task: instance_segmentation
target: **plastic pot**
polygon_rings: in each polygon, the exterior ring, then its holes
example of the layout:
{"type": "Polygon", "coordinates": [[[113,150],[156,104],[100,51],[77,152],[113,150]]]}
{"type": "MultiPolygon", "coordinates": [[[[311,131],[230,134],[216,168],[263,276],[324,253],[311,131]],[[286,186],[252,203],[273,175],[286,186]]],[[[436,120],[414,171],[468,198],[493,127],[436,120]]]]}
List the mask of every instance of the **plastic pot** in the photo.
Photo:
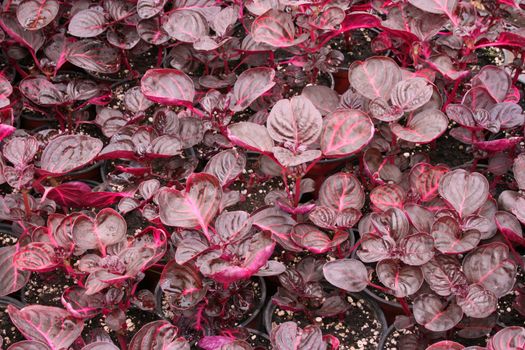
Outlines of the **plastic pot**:
{"type": "Polygon", "coordinates": [[[3,307],[8,307],[6,306],[11,305],[15,306],[20,309],[21,307],[22,309],[25,305],[24,303],[14,298],[7,296],[3,296],[5,297],[0,297],[0,306],[3,307]]]}
{"type": "Polygon", "coordinates": [[[348,77],[348,68],[339,68],[337,71],[332,74],[333,75],[334,83],[334,89],[337,93],[342,94],[346,92],[349,89],[350,85],[348,77]]]}
{"type": "Polygon", "coordinates": [[[393,324],[390,326],[389,326],[387,330],[383,333],[379,343],[379,347],[378,348],[379,350],[383,350],[386,342],[391,333],[395,330],[395,325],[393,324]]]}
{"type": "Polygon", "coordinates": [[[13,225],[11,224],[4,223],[0,223],[0,231],[8,234],[12,236],[17,238],[20,237],[20,232],[15,232],[13,229],[13,225]]]}
{"type": "MultiPolygon", "coordinates": [[[[382,332],[380,338],[381,339],[383,338],[387,330],[388,326],[383,310],[379,307],[378,303],[373,300],[365,294],[361,293],[349,293],[347,294],[357,299],[364,299],[370,306],[374,313],[374,317],[381,323],[382,327],[382,332]]],[[[272,317],[277,306],[278,305],[273,304],[270,300],[266,306],[263,314],[263,318],[264,326],[268,334],[271,334],[272,326],[272,317]]]]}
{"type": "MultiPolygon", "coordinates": [[[[261,297],[258,303],[254,309],[252,315],[243,321],[239,323],[238,327],[248,327],[256,318],[264,307],[265,306],[267,293],[265,280],[261,277],[254,276],[252,279],[257,279],[261,290],[261,297]]],[[[156,301],[156,312],[160,317],[164,318],[162,310],[162,295],[163,293],[159,285],[157,285],[154,292],[156,301]]]]}

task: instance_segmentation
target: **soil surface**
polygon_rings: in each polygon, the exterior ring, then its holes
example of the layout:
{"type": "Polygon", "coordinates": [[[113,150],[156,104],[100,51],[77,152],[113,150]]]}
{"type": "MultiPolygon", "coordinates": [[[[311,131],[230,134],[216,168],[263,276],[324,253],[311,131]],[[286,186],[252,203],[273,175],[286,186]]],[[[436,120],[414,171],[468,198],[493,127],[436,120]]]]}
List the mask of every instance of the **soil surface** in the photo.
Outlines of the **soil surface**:
{"type": "MultiPolygon", "coordinates": [[[[379,343],[383,330],[383,325],[379,320],[375,318],[374,310],[365,299],[357,299],[347,295],[347,300],[350,307],[343,317],[339,318],[331,317],[317,317],[313,320],[321,329],[323,334],[331,334],[337,337],[340,341],[340,350],[363,350],[376,349],[379,343]]],[[[304,327],[311,323],[303,314],[276,308],[272,316],[272,326],[289,321],[295,321],[299,326],[304,327]]]]}
{"type": "Polygon", "coordinates": [[[0,247],[5,247],[15,245],[18,240],[18,239],[7,232],[0,232],[0,247]]]}
{"type": "Polygon", "coordinates": [[[74,285],[74,281],[63,271],[58,270],[48,273],[33,273],[27,284],[22,290],[22,299],[28,304],[37,304],[51,306],[63,307],[61,300],[61,296],[67,287],[74,285]]]}
{"type": "MultiPolygon", "coordinates": [[[[503,325],[508,326],[525,325],[525,315],[520,314],[516,309],[513,304],[517,295],[519,295],[517,291],[514,290],[499,299],[497,312],[498,314],[498,322],[503,325]]],[[[516,280],[516,286],[525,288],[525,275],[522,269],[519,269],[516,280]]]]}

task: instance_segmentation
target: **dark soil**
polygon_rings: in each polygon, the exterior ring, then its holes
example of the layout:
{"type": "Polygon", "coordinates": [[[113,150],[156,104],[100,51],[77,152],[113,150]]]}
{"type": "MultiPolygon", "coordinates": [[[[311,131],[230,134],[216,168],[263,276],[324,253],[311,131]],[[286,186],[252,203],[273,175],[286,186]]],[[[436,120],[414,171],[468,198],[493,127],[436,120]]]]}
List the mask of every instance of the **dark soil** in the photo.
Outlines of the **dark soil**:
{"type": "Polygon", "coordinates": [[[423,146],[423,151],[427,152],[431,159],[431,163],[434,164],[444,163],[451,167],[453,167],[461,165],[472,160],[472,150],[470,146],[462,143],[448,135],[444,135],[437,139],[435,143],[423,146]]]}
{"type": "MultiPolygon", "coordinates": [[[[505,326],[525,325],[525,316],[519,313],[513,305],[515,300],[516,296],[519,295],[517,291],[513,290],[511,292],[499,299],[497,312],[498,314],[498,322],[505,326]]],[[[525,275],[522,269],[519,269],[517,275],[516,286],[518,287],[525,288],[525,275]]]]}
{"type": "Polygon", "coordinates": [[[9,316],[6,311],[7,306],[0,302],[0,335],[3,341],[4,349],[15,343],[19,341],[25,340],[24,336],[22,335],[12,323],[9,316]]]}
{"type": "Polygon", "coordinates": [[[365,59],[377,55],[372,50],[370,43],[378,34],[377,32],[369,29],[350,30],[346,35],[349,37],[341,35],[331,40],[329,44],[332,49],[336,49],[340,51],[344,54],[345,60],[341,66],[342,67],[346,67],[352,62],[365,59]]]}
{"type": "Polygon", "coordinates": [[[384,344],[383,350],[403,350],[409,347],[412,349],[425,350],[429,345],[442,340],[450,340],[458,342],[465,346],[480,346],[484,347],[486,344],[486,338],[482,337],[474,339],[469,339],[460,337],[456,334],[452,334],[445,338],[431,338],[424,335],[429,333],[420,329],[419,325],[414,327],[400,330],[395,330],[388,335],[384,344]],[[415,348],[410,347],[415,345],[415,348]]]}
{"type": "Polygon", "coordinates": [[[0,232],[0,247],[5,247],[15,245],[18,240],[18,239],[7,232],[0,232]]]}
{"type": "MultiPolygon", "coordinates": [[[[356,299],[350,296],[346,296],[350,307],[344,316],[340,318],[328,317],[317,317],[313,320],[321,329],[323,334],[331,334],[337,337],[340,341],[340,350],[361,350],[376,349],[379,343],[383,329],[383,325],[379,320],[375,319],[374,310],[365,299],[356,299]]],[[[306,318],[303,314],[283,310],[276,308],[272,316],[272,326],[289,321],[295,321],[299,326],[304,327],[312,322],[306,318]]]]}
{"type": "Polygon", "coordinates": [[[271,349],[271,344],[269,338],[260,334],[249,332],[249,336],[246,340],[254,349],[255,350],[266,350],[271,349]]]}
{"type": "Polygon", "coordinates": [[[48,273],[33,273],[26,286],[22,290],[22,300],[28,304],[37,304],[51,306],[63,307],[61,301],[61,297],[65,289],[74,284],[74,280],[69,277],[65,272],[59,270],[48,273]]]}

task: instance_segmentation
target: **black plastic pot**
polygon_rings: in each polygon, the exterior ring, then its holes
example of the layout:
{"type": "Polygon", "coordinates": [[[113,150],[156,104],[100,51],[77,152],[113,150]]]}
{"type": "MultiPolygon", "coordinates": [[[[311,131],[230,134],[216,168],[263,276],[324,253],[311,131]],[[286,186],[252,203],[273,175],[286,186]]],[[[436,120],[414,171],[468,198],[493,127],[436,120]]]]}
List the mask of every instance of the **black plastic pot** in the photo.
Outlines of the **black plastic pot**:
{"type": "MultiPolygon", "coordinates": [[[[361,293],[348,293],[351,297],[358,299],[363,299],[369,304],[371,308],[374,312],[374,317],[381,323],[382,327],[382,333],[379,339],[382,339],[387,330],[388,326],[385,316],[382,310],[379,306],[378,303],[365,294],[361,293]]],[[[263,314],[263,318],[264,326],[268,334],[271,334],[272,326],[272,317],[277,306],[271,302],[271,299],[266,306],[263,314]]]]}
{"type": "Polygon", "coordinates": [[[387,342],[388,337],[395,329],[395,325],[393,324],[390,326],[389,326],[387,330],[383,334],[379,343],[379,345],[378,350],[383,350],[385,346],[386,340],[387,342]]]}
{"type": "Polygon", "coordinates": [[[3,307],[7,307],[7,305],[11,305],[15,306],[20,309],[21,307],[22,309],[25,305],[24,303],[14,298],[7,296],[3,296],[5,297],[0,297],[0,306],[3,307]]]}
{"type": "MultiPolygon", "coordinates": [[[[267,293],[266,284],[264,278],[255,276],[251,278],[254,278],[258,279],[261,291],[261,297],[253,312],[251,316],[239,323],[238,327],[248,327],[256,318],[264,307],[265,306],[267,293]]],[[[162,290],[158,284],[154,291],[156,302],[156,312],[160,317],[164,318],[162,310],[162,290]]]]}
{"type": "Polygon", "coordinates": [[[17,238],[20,237],[20,232],[16,232],[13,228],[13,225],[11,224],[4,223],[0,223],[0,231],[8,234],[12,236],[17,238]]]}

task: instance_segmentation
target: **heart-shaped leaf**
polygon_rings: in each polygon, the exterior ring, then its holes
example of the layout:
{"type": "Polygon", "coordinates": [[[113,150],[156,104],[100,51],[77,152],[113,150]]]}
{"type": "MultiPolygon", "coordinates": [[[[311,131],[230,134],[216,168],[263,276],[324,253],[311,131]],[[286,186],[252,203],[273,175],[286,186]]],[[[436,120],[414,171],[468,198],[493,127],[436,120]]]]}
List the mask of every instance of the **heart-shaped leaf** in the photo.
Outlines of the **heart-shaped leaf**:
{"type": "Polygon", "coordinates": [[[13,13],[8,12],[4,11],[0,16],[0,27],[12,38],[20,44],[26,47],[33,52],[37,52],[41,48],[45,41],[45,37],[42,31],[34,30],[36,31],[27,30],[21,25],[13,13]]]}
{"type": "Polygon", "coordinates": [[[510,213],[503,211],[496,212],[494,217],[498,228],[501,233],[510,240],[518,243],[525,244],[525,241],[523,237],[523,233],[522,228],[520,223],[516,217],[510,213]]]}
{"type": "Polygon", "coordinates": [[[141,350],[145,349],[158,350],[168,349],[179,350],[185,350],[190,348],[189,343],[182,338],[177,338],[178,329],[168,321],[162,320],[158,320],[146,324],[134,335],[128,347],[129,350],[141,350]]]}
{"type": "Polygon", "coordinates": [[[457,0],[409,0],[410,3],[415,6],[426,12],[437,14],[446,14],[455,24],[456,18],[455,13],[454,13],[457,6],[458,2],[457,0]]]}
{"type": "Polygon", "coordinates": [[[373,205],[379,209],[379,210],[384,211],[390,208],[402,208],[406,198],[406,193],[400,185],[391,184],[389,185],[385,185],[379,186],[373,189],[370,194],[370,199],[373,205]]]}
{"type": "Polygon", "coordinates": [[[360,210],[364,206],[365,200],[365,194],[361,184],[355,176],[351,174],[341,172],[329,177],[324,181],[319,190],[319,204],[333,209],[340,213],[351,208],[360,210]]]}
{"type": "Polygon", "coordinates": [[[59,10],[59,2],[54,0],[25,0],[18,5],[16,13],[17,14],[17,18],[22,27],[28,30],[38,30],[46,26],[54,20],[59,10]]]}
{"type": "Polygon", "coordinates": [[[3,150],[3,154],[5,158],[15,166],[23,166],[28,164],[32,161],[38,150],[38,142],[36,138],[31,136],[29,137],[16,137],[11,139],[4,144],[3,150]]]}
{"type": "Polygon", "coordinates": [[[147,98],[155,102],[168,105],[185,105],[192,104],[195,94],[194,82],[184,73],[176,69],[168,69],[162,68],[160,69],[151,69],[146,72],[141,79],[141,91],[147,98]]]}
{"type": "Polygon", "coordinates": [[[517,326],[509,326],[511,327],[506,327],[496,333],[489,341],[487,345],[489,350],[522,350],[525,346],[525,328],[517,326]]]}
{"type": "Polygon", "coordinates": [[[292,240],[299,246],[302,247],[315,254],[322,254],[340,245],[349,238],[348,232],[339,230],[336,231],[332,239],[324,232],[320,230],[315,226],[307,224],[296,224],[292,230],[291,235],[292,240]]]}
{"type": "MultiPolygon", "coordinates": [[[[153,17],[155,18],[145,19],[141,21],[137,24],[137,32],[142,40],[150,44],[155,45],[161,45],[165,43],[170,40],[170,37],[162,27],[159,17],[153,17]]],[[[148,1],[156,1],[154,0],[145,0],[148,1]]]]}
{"type": "Polygon", "coordinates": [[[222,186],[226,186],[229,184],[239,176],[245,168],[246,162],[246,155],[234,149],[222,151],[210,158],[203,171],[204,172],[214,175],[220,182],[222,186]]]}
{"type": "Polygon", "coordinates": [[[419,266],[429,261],[434,255],[434,241],[429,234],[420,232],[403,237],[399,242],[398,245],[401,249],[401,254],[400,259],[406,264],[415,266],[419,266]]]}
{"type": "Polygon", "coordinates": [[[443,216],[434,222],[431,233],[434,240],[435,247],[443,254],[459,254],[467,252],[476,247],[480,241],[481,235],[479,231],[475,230],[471,230],[463,231],[460,225],[453,217],[447,216],[443,216]]]}
{"type": "Polygon", "coordinates": [[[484,88],[495,101],[500,102],[504,102],[508,92],[512,85],[512,80],[508,73],[502,68],[492,65],[488,65],[483,67],[475,77],[473,77],[471,83],[473,87],[480,87],[484,88]]]}
{"type": "Polygon", "coordinates": [[[166,188],[160,190],[158,197],[160,219],[166,225],[185,228],[190,228],[201,227],[204,231],[205,235],[209,238],[208,229],[208,225],[215,216],[219,208],[222,192],[220,184],[218,180],[215,176],[204,173],[194,173],[187,178],[185,191],[166,188]]]}
{"type": "Polygon", "coordinates": [[[466,295],[457,297],[456,299],[457,303],[462,309],[466,316],[477,318],[483,318],[487,317],[495,311],[497,307],[497,298],[492,292],[487,290],[480,284],[471,284],[467,290],[466,295]]]}
{"type": "Polygon", "coordinates": [[[342,259],[328,262],[323,267],[323,274],[327,281],[338,288],[342,289],[349,292],[359,292],[363,290],[367,287],[369,281],[368,278],[368,272],[365,266],[361,261],[354,259],[342,259]]]}
{"type": "Polygon", "coordinates": [[[420,267],[405,265],[396,260],[387,259],[379,262],[376,267],[376,272],[380,282],[388,288],[392,290],[395,296],[401,298],[406,297],[415,293],[419,290],[424,280],[420,267]]]}
{"type": "Polygon", "coordinates": [[[266,67],[257,67],[255,68],[247,69],[240,74],[235,83],[233,89],[233,95],[235,98],[235,104],[231,108],[232,111],[237,112],[241,111],[248,107],[250,104],[269,90],[275,85],[275,72],[273,69],[266,67]]]}
{"type": "Polygon", "coordinates": [[[47,145],[42,153],[41,160],[41,169],[47,173],[56,174],[64,174],[76,169],[83,167],[94,159],[102,149],[103,145],[102,140],[85,135],[64,135],[54,139],[47,145]]]}
{"type": "Polygon", "coordinates": [[[29,305],[19,310],[12,305],[8,305],[7,310],[12,322],[25,337],[29,340],[34,340],[43,342],[53,349],[59,349],[68,348],[80,335],[84,326],[83,321],[72,318],[66,310],[56,307],[37,305],[29,305]]]}
{"type": "Polygon", "coordinates": [[[415,77],[404,80],[395,85],[395,86],[391,93],[391,100],[393,105],[398,107],[407,112],[413,111],[423,106],[431,99],[433,92],[433,87],[429,81],[420,77],[415,77]]]}
{"type": "Polygon", "coordinates": [[[167,1],[168,0],[138,0],[137,5],[137,13],[140,18],[147,19],[155,16],[162,11],[163,8],[167,1]]]}
{"type": "Polygon", "coordinates": [[[483,245],[471,251],[463,260],[463,271],[469,283],[479,283],[486,289],[492,292],[499,298],[507,293],[513,288],[517,272],[517,264],[510,256],[509,249],[507,245],[497,242],[483,245]]]}
{"type": "Polygon", "coordinates": [[[340,103],[340,98],[336,91],[327,86],[317,85],[311,85],[305,87],[302,92],[301,95],[309,99],[313,104],[316,108],[322,115],[326,115],[334,111],[339,107],[340,103]]]}
{"type": "Polygon", "coordinates": [[[514,177],[520,189],[525,189],[525,153],[520,153],[514,160],[512,171],[513,171],[514,177]]]}
{"type": "Polygon", "coordinates": [[[86,319],[94,317],[102,312],[102,311],[106,305],[106,299],[104,294],[100,293],[89,295],[86,292],[84,288],[77,286],[73,286],[66,289],[63,294],[61,299],[62,303],[68,312],[76,318],[86,319]]]}
{"type": "Polygon", "coordinates": [[[349,70],[349,80],[352,87],[361,94],[371,100],[378,98],[382,98],[387,102],[390,98],[391,92],[397,83],[401,81],[401,70],[395,61],[387,57],[371,57],[364,61],[352,65],[349,70]]]}
{"type": "Polygon", "coordinates": [[[337,110],[324,118],[324,124],[320,142],[321,150],[326,157],[333,158],[347,156],[358,152],[368,144],[372,138],[375,130],[372,122],[368,116],[362,112],[357,110],[351,110],[337,110]]]}
{"type": "Polygon", "coordinates": [[[107,247],[125,240],[127,229],[127,224],[123,217],[114,210],[110,208],[105,208],[98,213],[94,219],[82,214],[76,218],[73,224],[71,232],[73,239],[79,248],[84,249],[99,249],[105,257],[107,247]]]}
{"type": "Polygon", "coordinates": [[[474,213],[484,204],[488,197],[489,191],[489,184],[486,178],[481,173],[470,173],[462,169],[457,169],[442,176],[439,183],[439,194],[454,208],[462,219],[474,213]]]}
{"type": "Polygon", "coordinates": [[[290,100],[284,99],[277,102],[273,107],[268,116],[267,123],[268,132],[273,139],[277,142],[293,146],[295,150],[301,145],[308,145],[316,142],[320,135],[323,121],[321,114],[315,107],[310,100],[303,96],[299,95],[291,98],[290,100]]]}
{"type": "Polygon", "coordinates": [[[179,10],[171,12],[163,24],[164,29],[171,37],[171,38],[182,42],[193,43],[197,42],[200,38],[208,35],[209,29],[208,23],[204,17],[199,12],[190,10],[179,10]]]}
{"type": "Polygon", "coordinates": [[[465,276],[461,270],[461,267],[456,257],[445,255],[437,255],[421,267],[425,280],[433,291],[440,296],[448,296],[455,292],[459,288],[465,288],[468,284],[465,276]]]}
{"type": "Polygon", "coordinates": [[[265,13],[256,18],[253,22],[251,28],[251,34],[255,42],[262,43],[281,48],[293,46],[298,44],[306,40],[308,36],[303,34],[299,38],[295,38],[295,29],[292,16],[291,15],[275,9],[270,9],[265,13]]]}
{"type": "Polygon", "coordinates": [[[227,133],[228,131],[228,138],[235,144],[250,150],[258,152],[265,152],[270,153],[273,151],[274,143],[268,132],[267,128],[262,125],[250,122],[240,122],[228,126],[227,133]]]}
{"type": "Polygon", "coordinates": [[[60,262],[55,253],[55,249],[51,244],[43,242],[32,242],[20,248],[13,259],[16,268],[20,270],[39,272],[45,272],[54,269],[60,262]]]}
{"type": "Polygon", "coordinates": [[[441,298],[433,294],[422,294],[415,299],[413,305],[413,314],[417,323],[423,326],[427,329],[436,332],[441,332],[451,329],[459,323],[463,316],[463,312],[459,306],[453,302],[448,304],[442,301],[441,298]]]}
{"type": "Polygon", "coordinates": [[[411,170],[409,179],[412,190],[419,195],[420,199],[424,202],[427,202],[435,198],[438,194],[439,180],[440,182],[441,177],[450,170],[444,166],[433,166],[427,163],[417,163],[411,170]]]}
{"type": "Polygon", "coordinates": [[[57,86],[42,76],[38,76],[34,77],[30,77],[26,78],[21,82],[19,87],[21,92],[26,98],[39,105],[48,106],[60,105],[67,102],[67,97],[64,92],[60,90],[57,86]]]}
{"type": "Polygon", "coordinates": [[[120,65],[121,59],[119,50],[109,45],[102,41],[91,39],[83,39],[69,44],[66,55],[67,61],[74,65],[86,70],[97,73],[108,74],[117,73],[120,69],[120,65]]]}
{"type": "Polygon", "coordinates": [[[411,115],[408,119],[408,121],[405,126],[398,124],[391,124],[390,127],[393,133],[399,138],[406,141],[416,143],[428,143],[434,140],[443,134],[446,130],[448,126],[448,120],[445,114],[444,114],[439,110],[430,108],[423,111],[411,115]]]}
{"type": "Polygon", "coordinates": [[[108,22],[105,16],[104,12],[97,9],[85,9],[78,12],[71,18],[69,23],[68,30],[71,35],[83,38],[88,38],[95,37],[102,33],[106,30],[108,22]]]}
{"type": "Polygon", "coordinates": [[[446,113],[450,120],[454,121],[460,125],[469,128],[476,129],[476,122],[474,118],[474,115],[471,109],[466,106],[462,104],[449,104],[446,108],[446,113]]]}

